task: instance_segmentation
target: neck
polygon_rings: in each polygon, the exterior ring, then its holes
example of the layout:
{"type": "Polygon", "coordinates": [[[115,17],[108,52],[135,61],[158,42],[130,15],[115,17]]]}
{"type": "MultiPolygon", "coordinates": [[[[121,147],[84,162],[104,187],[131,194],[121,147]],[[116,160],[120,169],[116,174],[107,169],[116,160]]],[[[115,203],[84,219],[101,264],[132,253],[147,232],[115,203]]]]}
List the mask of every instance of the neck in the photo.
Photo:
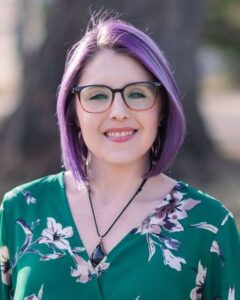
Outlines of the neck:
{"type": "Polygon", "coordinates": [[[89,178],[89,182],[91,190],[94,194],[101,195],[105,202],[110,202],[112,198],[116,199],[123,198],[132,193],[139,186],[143,179],[142,176],[147,170],[149,166],[148,159],[145,159],[140,162],[133,162],[130,164],[123,165],[117,164],[108,164],[99,160],[92,158],[89,164],[88,173],[89,178]]]}

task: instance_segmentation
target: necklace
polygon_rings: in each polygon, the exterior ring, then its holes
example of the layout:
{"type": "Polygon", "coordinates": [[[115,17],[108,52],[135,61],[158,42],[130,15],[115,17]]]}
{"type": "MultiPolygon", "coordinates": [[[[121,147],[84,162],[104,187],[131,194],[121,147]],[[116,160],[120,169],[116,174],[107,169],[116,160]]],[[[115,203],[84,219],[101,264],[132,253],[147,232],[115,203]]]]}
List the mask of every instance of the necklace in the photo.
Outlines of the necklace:
{"type": "Polygon", "coordinates": [[[94,267],[96,267],[102,260],[106,255],[106,253],[104,249],[102,239],[106,236],[116,223],[120,217],[129,205],[137,195],[142,189],[143,186],[147,180],[148,179],[144,179],[134,194],[130,199],[122,210],[119,214],[115,219],[114,221],[103,235],[100,234],[99,231],[93,206],[92,201],[91,195],[91,191],[89,185],[88,186],[88,195],[94,220],[96,231],[100,239],[98,244],[92,254],[90,259],[93,266],[94,267]]]}

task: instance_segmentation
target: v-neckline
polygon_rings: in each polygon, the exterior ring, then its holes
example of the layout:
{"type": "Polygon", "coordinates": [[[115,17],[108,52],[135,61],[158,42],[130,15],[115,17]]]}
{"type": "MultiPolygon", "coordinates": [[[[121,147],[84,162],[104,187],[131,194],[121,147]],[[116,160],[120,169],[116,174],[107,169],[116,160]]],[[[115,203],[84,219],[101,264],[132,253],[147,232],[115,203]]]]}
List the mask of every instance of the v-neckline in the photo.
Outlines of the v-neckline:
{"type": "MultiPolygon", "coordinates": [[[[172,192],[176,190],[178,186],[182,183],[181,181],[177,181],[176,183],[168,193],[162,198],[158,201],[157,200],[157,204],[146,216],[143,220],[138,223],[140,224],[136,226],[128,231],[106,255],[104,258],[109,259],[113,256],[114,253],[121,249],[121,247],[130,236],[133,237],[132,232],[136,230],[143,225],[146,220],[155,213],[156,210],[159,206],[167,197],[171,196],[172,192]]],[[[71,210],[69,201],[67,195],[65,181],[64,175],[65,171],[62,171],[59,175],[59,183],[61,187],[61,195],[66,206],[67,207],[68,215],[72,224],[71,225],[76,233],[78,241],[84,249],[82,253],[83,258],[90,262],[91,264],[91,260],[81,237],[80,232],[79,232],[75,221],[71,210]]],[[[94,268],[93,266],[91,267],[95,270],[98,266],[94,268]]]]}

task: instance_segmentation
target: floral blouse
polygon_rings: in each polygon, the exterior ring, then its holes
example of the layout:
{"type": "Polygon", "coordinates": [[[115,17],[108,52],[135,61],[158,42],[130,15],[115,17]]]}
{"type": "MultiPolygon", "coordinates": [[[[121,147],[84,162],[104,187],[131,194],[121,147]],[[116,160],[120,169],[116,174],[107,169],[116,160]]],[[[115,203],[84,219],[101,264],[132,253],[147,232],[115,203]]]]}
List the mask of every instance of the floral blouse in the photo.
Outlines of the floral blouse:
{"type": "Polygon", "coordinates": [[[6,194],[2,203],[0,213],[0,257],[1,261],[0,300],[12,299],[17,300],[88,300],[155,300],[159,299],[178,300],[240,300],[240,243],[238,231],[232,215],[219,201],[180,181],[164,199],[159,199],[159,203],[153,211],[135,228],[130,231],[96,267],[92,265],[76,228],[67,199],[64,184],[64,172],[41,178],[16,188],[6,194]]]}

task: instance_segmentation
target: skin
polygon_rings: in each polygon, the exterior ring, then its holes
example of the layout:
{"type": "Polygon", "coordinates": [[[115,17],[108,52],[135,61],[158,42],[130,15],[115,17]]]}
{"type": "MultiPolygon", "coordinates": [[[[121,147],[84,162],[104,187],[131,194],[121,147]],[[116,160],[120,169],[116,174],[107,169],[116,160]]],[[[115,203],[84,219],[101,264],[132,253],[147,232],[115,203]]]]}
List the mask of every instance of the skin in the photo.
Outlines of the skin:
{"type": "MultiPolygon", "coordinates": [[[[113,104],[107,111],[97,114],[88,113],[84,111],[76,96],[75,103],[77,120],[81,128],[83,138],[89,150],[90,156],[88,171],[95,214],[96,214],[98,227],[101,233],[105,232],[134,193],[142,180],[142,176],[149,166],[149,151],[156,137],[159,122],[162,117],[162,100],[158,99],[153,107],[144,111],[132,111],[124,103],[120,93],[116,93],[113,104]],[[108,128],[122,128],[130,127],[138,130],[129,141],[121,143],[112,142],[104,133],[108,128]]],[[[115,88],[120,88],[129,83],[140,81],[153,81],[151,74],[136,60],[126,55],[117,53],[109,49],[104,49],[97,53],[85,67],[78,85],[103,84],[115,88]]],[[[104,239],[104,245],[106,252],[110,252],[130,230],[140,224],[143,219],[153,210],[159,202],[172,188],[177,182],[161,173],[157,176],[151,177],[146,183],[140,194],[137,196],[104,239]]],[[[65,173],[66,191],[72,214],[82,240],[88,253],[92,253],[99,241],[93,220],[86,188],[77,186],[70,172],[65,173]]]]}
{"type": "MultiPolygon", "coordinates": [[[[78,101],[76,101],[76,109],[78,121],[80,125],[83,137],[91,155],[91,169],[99,169],[107,167],[129,170],[130,164],[141,172],[149,166],[148,152],[156,137],[161,110],[161,100],[159,99],[153,107],[144,111],[134,111],[129,109],[124,103],[120,93],[116,93],[112,106],[105,112],[97,114],[93,114],[85,112],[78,101]],[[121,128],[129,127],[137,129],[137,132],[131,140],[124,143],[115,143],[109,140],[103,133],[110,128],[121,128]]],[[[153,80],[152,76],[147,72],[145,68],[132,58],[122,54],[118,54],[111,50],[106,49],[99,52],[86,66],[79,82],[79,85],[96,84],[104,84],[114,88],[118,88],[132,82],[141,81],[149,81],[153,80]]]]}

